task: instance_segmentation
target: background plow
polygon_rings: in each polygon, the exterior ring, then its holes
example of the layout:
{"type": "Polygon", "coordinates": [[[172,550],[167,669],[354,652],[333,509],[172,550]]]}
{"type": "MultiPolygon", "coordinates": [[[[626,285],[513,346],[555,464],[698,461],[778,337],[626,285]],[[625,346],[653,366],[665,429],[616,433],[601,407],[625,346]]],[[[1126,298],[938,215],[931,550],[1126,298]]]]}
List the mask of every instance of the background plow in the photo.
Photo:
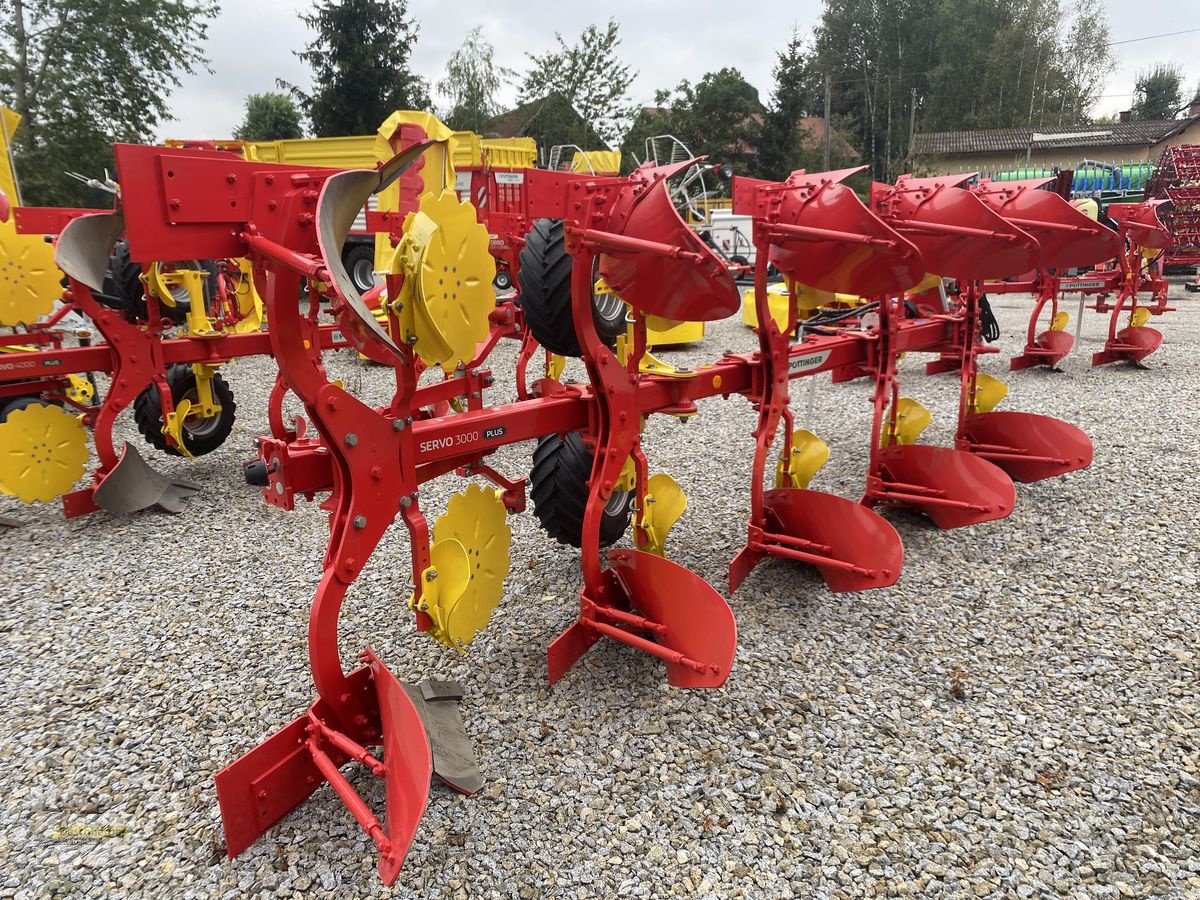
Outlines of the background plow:
{"type": "Polygon", "coordinates": [[[1024,351],[1011,360],[1010,369],[1018,370],[1036,366],[1058,367],[1072,352],[1080,336],[1086,297],[1096,297],[1091,309],[1109,314],[1107,339],[1102,350],[1092,355],[1092,366],[1122,361],[1139,364],[1162,344],[1162,333],[1147,324],[1150,316],[1172,311],[1167,302],[1167,283],[1162,275],[1162,258],[1173,240],[1157,214],[1163,200],[1109,204],[1105,210],[1115,229],[1093,219],[1055,193],[1044,189],[1047,178],[1028,181],[980,183],[972,190],[1003,217],[1029,231],[1039,242],[1042,254],[1032,276],[1016,274],[1003,281],[991,281],[985,286],[988,293],[1032,293],[1035,298],[1024,351]],[[1075,293],[1079,298],[1074,336],[1067,329],[1071,315],[1061,307],[1064,298],[1075,293]],[[1050,321],[1044,331],[1037,330],[1046,314],[1050,321]],[[1147,304],[1140,300],[1142,293],[1151,295],[1147,304]]]}

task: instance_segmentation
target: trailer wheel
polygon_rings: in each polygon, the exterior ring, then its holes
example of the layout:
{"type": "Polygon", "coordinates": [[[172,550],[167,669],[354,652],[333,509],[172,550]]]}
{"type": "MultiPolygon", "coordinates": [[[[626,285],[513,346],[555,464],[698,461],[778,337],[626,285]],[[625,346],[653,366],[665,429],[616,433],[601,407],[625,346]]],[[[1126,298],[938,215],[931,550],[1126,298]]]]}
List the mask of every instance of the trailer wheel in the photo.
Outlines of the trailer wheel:
{"type": "MultiPolygon", "coordinates": [[[[110,273],[112,296],[118,302],[105,304],[124,311],[130,320],[145,321],[148,314],[145,286],[141,280],[142,267],[131,260],[128,244],[123,238],[115,246],[110,262],[110,273]]],[[[188,260],[159,264],[177,269],[182,268],[203,270],[206,274],[204,285],[204,298],[207,303],[217,292],[219,285],[219,276],[216,263],[212,260],[188,260]]],[[[176,296],[175,306],[160,303],[161,313],[176,325],[185,322],[191,298],[182,292],[176,296]]],[[[106,289],[110,286],[106,278],[106,289]]]]}
{"type": "Polygon", "coordinates": [[[493,281],[495,289],[502,292],[511,289],[513,283],[511,275],[507,269],[498,269],[493,281]]]}
{"type": "Polygon", "coordinates": [[[4,400],[0,400],[0,424],[4,423],[10,414],[19,410],[35,405],[50,405],[42,401],[38,395],[29,395],[11,398],[4,400]]]}
{"type": "MultiPolygon", "coordinates": [[[[525,323],[539,343],[551,352],[568,357],[581,357],[582,351],[574,325],[571,302],[572,257],[566,252],[563,222],[555,219],[541,219],[534,222],[520,255],[518,304],[524,309],[525,323]]],[[[611,349],[615,347],[617,337],[625,332],[625,306],[614,294],[606,294],[593,298],[593,321],[601,341],[611,349]]]]}
{"type": "Polygon", "coordinates": [[[346,269],[356,289],[361,293],[365,293],[375,287],[375,277],[374,270],[375,254],[373,245],[363,244],[354,244],[345,250],[343,254],[343,261],[346,269]]]}
{"type": "MultiPolygon", "coordinates": [[[[546,532],[560,543],[580,548],[593,459],[578,432],[571,432],[563,436],[554,434],[541,437],[535,450],[530,482],[535,515],[546,532]]],[[[633,492],[615,491],[605,506],[600,526],[600,546],[605,547],[616,542],[628,529],[632,512],[633,492]]]]}
{"type": "MultiPolygon", "coordinates": [[[[214,374],[212,385],[214,398],[221,408],[217,415],[209,418],[190,418],[183,423],[182,433],[185,445],[192,456],[200,456],[212,452],[222,445],[232,431],[236,407],[232,391],[220,374],[214,374]]],[[[161,404],[156,385],[151,385],[141,392],[133,404],[134,417],[139,430],[148,443],[168,455],[181,456],[180,451],[168,444],[162,429],[164,424],[161,404]]],[[[197,396],[197,381],[191,366],[186,364],[173,364],[167,369],[166,378],[173,402],[177,404],[184,399],[195,400],[197,396]]]]}

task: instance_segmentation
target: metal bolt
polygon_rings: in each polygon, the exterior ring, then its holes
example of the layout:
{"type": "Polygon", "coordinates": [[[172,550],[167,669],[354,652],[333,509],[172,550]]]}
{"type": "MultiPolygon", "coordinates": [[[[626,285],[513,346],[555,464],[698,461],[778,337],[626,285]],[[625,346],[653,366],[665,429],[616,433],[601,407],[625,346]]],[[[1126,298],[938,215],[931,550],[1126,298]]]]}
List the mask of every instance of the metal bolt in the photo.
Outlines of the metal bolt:
{"type": "Polygon", "coordinates": [[[436,580],[438,576],[438,572],[435,570],[430,570],[426,575],[426,581],[431,581],[436,580]]]}
{"type": "Polygon", "coordinates": [[[353,519],[353,524],[356,529],[362,529],[366,527],[367,523],[367,518],[363,515],[360,514],[353,519]]]}
{"type": "Polygon", "coordinates": [[[349,447],[354,447],[358,442],[358,438],[356,434],[351,432],[345,435],[344,440],[345,445],[349,447]]]}
{"type": "Polygon", "coordinates": [[[398,418],[393,420],[392,421],[391,426],[393,430],[397,432],[401,431],[405,428],[406,424],[405,420],[398,418]]]}
{"type": "Polygon", "coordinates": [[[418,339],[415,334],[409,333],[405,338],[406,343],[412,345],[416,343],[418,339]]]}
{"type": "Polygon", "coordinates": [[[411,496],[405,495],[400,498],[399,502],[400,508],[407,508],[411,505],[412,501],[411,496]]]}

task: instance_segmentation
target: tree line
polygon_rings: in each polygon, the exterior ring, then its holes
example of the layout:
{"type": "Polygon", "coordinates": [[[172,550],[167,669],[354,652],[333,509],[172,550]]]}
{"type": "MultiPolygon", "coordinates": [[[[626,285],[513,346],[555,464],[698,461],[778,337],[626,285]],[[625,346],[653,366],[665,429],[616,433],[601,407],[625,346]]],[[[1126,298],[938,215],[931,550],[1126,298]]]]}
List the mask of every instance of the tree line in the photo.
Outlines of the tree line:
{"type": "MultiPolygon", "coordinates": [[[[312,72],[308,90],[280,80],[275,91],[251,95],[235,137],[252,140],[371,133],[393,109],[433,109],[454,129],[485,132],[501,110],[497,99],[506,85],[514,85],[542,143],[606,144],[622,149],[629,163],[645,159],[645,138],[671,132],[693,151],[757,177],[782,178],[794,169],[825,164],[822,131],[826,107],[837,139],[831,142],[829,165],[869,164],[873,176],[889,181],[908,166],[913,132],[1008,127],[1056,128],[1085,122],[1114,61],[1103,0],[825,0],[819,20],[807,34],[795,29],[775,52],[771,91],[765,101],[737,68],[725,66],[655,92],[652,106],[635,105],[629,93],[637,73],[622,56],[620,25],[614,20],[586,26],[573,40],[559,35],[544,53],[527,53],[525,72],[502,68],[481,28],[471,29],[434,84],[413,69],[410,56],[421,32],[405,0],[317,0],[301,17],[313,36],[296,54],[312,72]]],[[[0,97],[26,119],[14,149],[27,203],[80,203],[80,186],[60,174],[68,169],[95,174],[111,163],[111,141],[147,141],[170,112],[169,96],[182,77],[208,65],[201,49],[207,23],[220,11],[216,0],[12,0],[0,4],[0,97]]],[[[1163,65],[1140,75],[1134,113],[1145,118],[1173,115],[1182,101],[1182,71],[1163,65]]]]}

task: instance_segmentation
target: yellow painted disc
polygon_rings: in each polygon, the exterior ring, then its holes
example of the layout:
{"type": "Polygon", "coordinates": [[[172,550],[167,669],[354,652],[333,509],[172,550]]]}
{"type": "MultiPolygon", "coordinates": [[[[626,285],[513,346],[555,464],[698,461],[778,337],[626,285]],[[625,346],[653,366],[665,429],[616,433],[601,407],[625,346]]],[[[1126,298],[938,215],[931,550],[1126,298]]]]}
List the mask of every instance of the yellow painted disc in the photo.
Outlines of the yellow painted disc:
{"type": "Polygon", "coordinates": [[[503,593],[503,582],[509,571],[511,532],[506,520],[507,512],[498,491],[471,484],[466,490],[455,495],[449,501],[446,512],[436,521],[433,531],[434,546],[444,541],[457,541],[466,551],[470,582],[459,596],[439,598],[440,609],[429,613],[439,626],[432,635],[447,646],[462,647],[469,643],[488,622],[503,593]]]}
{"type": "Polygon", "coordinates": [[[470,203],[459,201],[454,190],[446,190],[436,196],[429,194],[422,197],[417,219],[424,217],[435,224],[421,248],[417,273],[416,316],[419,339],[423,328],[434,330],[450,350],[450,358],[434,361],[447,370],[473,358],[478,343],[487,337],[489,330],[489,316],[495,306],[495,295],[491,284],[495,274],[495,262],[489,251],[488,230],[477,221],[475,209],[470,203]]]}
{"type": "Polygon", "coordinates": [[[54,301],[62,296],[61,280],[63,275],[54,263],[54,247],[44,241],[43,236],[19,234],[15,231],[14,222],[0,223],[0,326],[32,323],[53,311],[54,301]]]}
{"type": "Polygon", "coordinates": [[[34,405],[10,413],[0,427],[0,485],[24,502],[49,502],[68,491],[83,474],[89,456],[86,431],[80,418],[54,405],[34,405]]]}

